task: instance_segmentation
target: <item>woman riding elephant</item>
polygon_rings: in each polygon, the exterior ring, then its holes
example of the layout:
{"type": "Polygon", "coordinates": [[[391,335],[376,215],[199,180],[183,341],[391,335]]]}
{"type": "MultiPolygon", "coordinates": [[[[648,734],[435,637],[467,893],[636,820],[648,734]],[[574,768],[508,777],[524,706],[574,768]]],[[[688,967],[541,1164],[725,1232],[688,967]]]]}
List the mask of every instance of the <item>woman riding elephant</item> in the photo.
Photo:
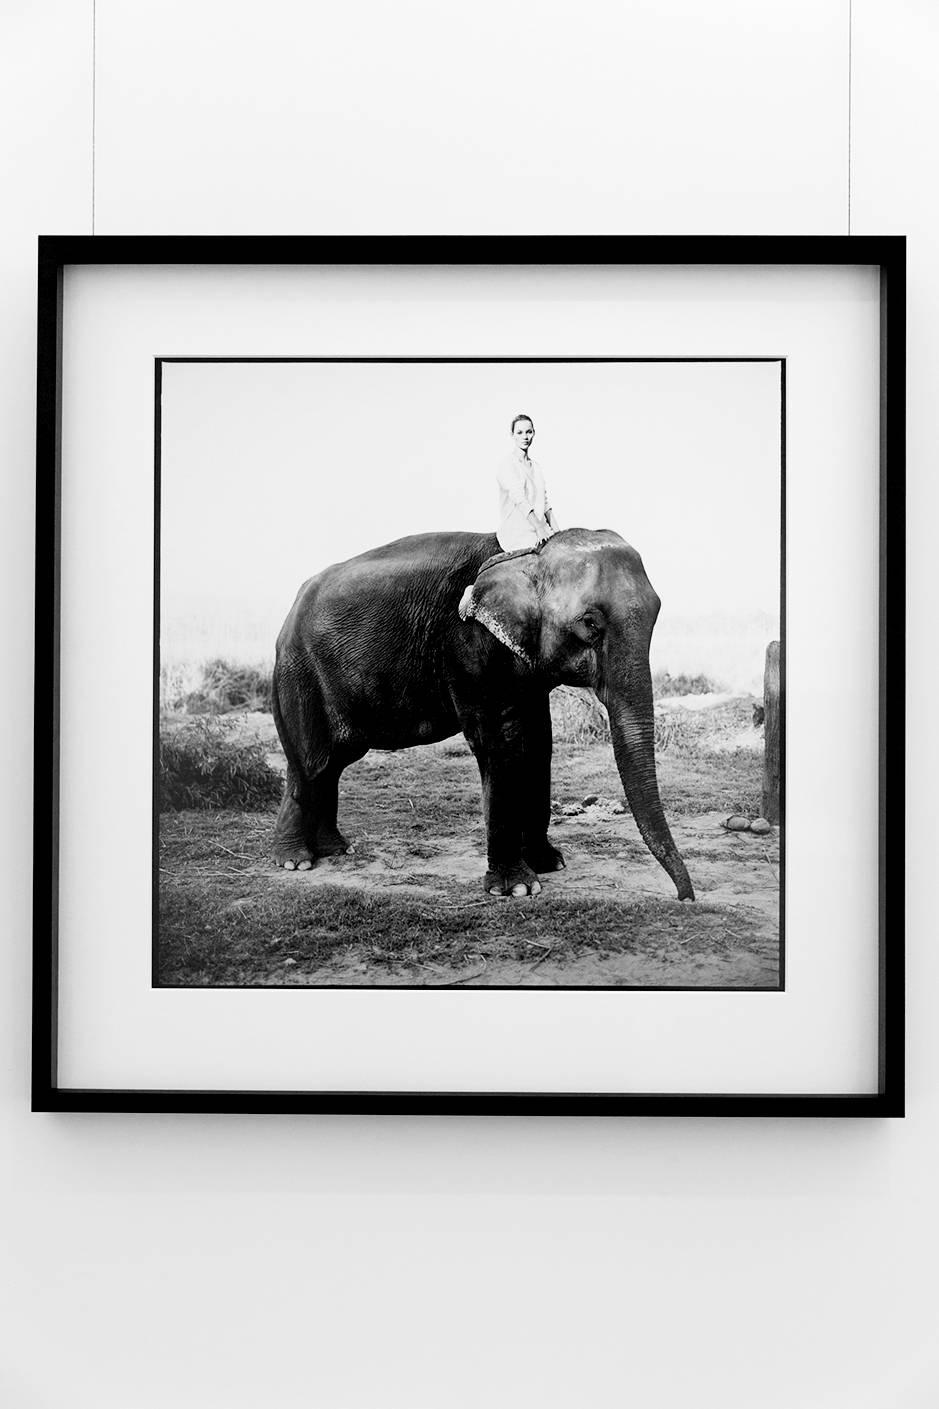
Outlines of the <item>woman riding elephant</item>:
{"type": "Polygon", "coordinates": [[[498,487],[499,511],[497,535],[501,549],[506,552],[528,550],[555,533],[558,527],[548,499],[543,475],[539,464],[530,458],[529,452],[535,433],[534,423],[527,415],[519,414],[511,421],[512,450],[500,465],[497,478],[498,487]]]}
{"type": "Polygon", "coordinates": [[[628,803],[647,847],[674,881],[680,899],[693,898],[693,888],[662,811],[655,773],[649,643],[660,604],[636,551],[614,532],[574,529],[555,533],[536,552],[510,557],[478,570],[500,550],[496,535],[442,532],[405,538],[326,569],[302,587],[278,639],[274,679],[274,715],[289,767],[273,845],[277,861],[289,869],[310,867],[315,858],[348,850],[337,824],[338,784],[342,770],[372,748],[397,749],[444,739],[463,730],[480,770],[487,837],[486,891],[502,895],[534,894],[541,888],[536,875],[562,868],[564,858],[548,839],[552,742],[549,693],[559,683],[593,688],[609,712],[614,753],[628,803]]]}

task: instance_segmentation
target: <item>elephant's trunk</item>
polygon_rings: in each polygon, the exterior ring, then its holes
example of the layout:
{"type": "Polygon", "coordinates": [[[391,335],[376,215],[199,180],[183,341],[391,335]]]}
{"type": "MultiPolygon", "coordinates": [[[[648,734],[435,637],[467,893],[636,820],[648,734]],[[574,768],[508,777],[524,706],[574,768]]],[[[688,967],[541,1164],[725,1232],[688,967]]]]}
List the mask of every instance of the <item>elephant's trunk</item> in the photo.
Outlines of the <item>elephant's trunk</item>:
{"type": "Polygon", "coordinates": [[[673,839],[661,805],[656,776],[654,750],[654,720],[651,679],[647,664],[633,668],[627,692],[607,688],[597,690],[609,714],[614,753],[627,800],[641,836],[649,849],[673,880],[680,900],[694,899],[694,892],[687,870],[673,839]]]}

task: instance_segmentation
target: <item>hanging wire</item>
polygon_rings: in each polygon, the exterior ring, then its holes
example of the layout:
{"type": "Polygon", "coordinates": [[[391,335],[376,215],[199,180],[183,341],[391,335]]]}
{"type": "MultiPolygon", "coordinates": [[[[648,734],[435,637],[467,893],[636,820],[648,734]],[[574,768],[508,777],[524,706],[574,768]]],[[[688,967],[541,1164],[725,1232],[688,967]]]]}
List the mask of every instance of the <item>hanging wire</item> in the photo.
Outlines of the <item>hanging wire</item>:
{"type": "Polygon", "coordinates": [[[853,0],[848,0],[848,111],[847,134],[847,234],[851,235],[852,160],[852,49],[853,27],[853,0]]]}
{"type": "Polygon", "coordinates": [[[92,0],[92,117],[91,150],[91,234],[95,234],[96,164],[96,0],[92,0]]]}

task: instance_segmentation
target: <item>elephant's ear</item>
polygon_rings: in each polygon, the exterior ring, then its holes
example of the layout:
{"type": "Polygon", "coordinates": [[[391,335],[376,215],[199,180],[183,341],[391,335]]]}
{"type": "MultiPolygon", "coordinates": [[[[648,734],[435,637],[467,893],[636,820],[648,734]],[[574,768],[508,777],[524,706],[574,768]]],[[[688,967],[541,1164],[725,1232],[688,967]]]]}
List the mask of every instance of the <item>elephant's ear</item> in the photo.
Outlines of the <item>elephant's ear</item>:
{"type": "Polygon", "coordinates": [[[496,639],[527,665],[534,666],[538,659],[541,624],[540,608],[530,558],[522,557],[494,565],[481,571],[475,583],[467,587],[459,604],[459,614],[463,620],[474,619],[496,639]]]}

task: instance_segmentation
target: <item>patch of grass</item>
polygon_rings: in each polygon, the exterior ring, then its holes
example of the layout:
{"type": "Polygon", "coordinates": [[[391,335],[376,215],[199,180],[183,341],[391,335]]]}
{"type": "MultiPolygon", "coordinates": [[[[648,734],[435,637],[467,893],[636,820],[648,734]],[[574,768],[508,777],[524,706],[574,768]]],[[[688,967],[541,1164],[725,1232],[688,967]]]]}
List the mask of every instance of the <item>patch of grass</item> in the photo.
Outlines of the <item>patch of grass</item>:
{"type": "Polygon", "coordinates": [[[465,834],[468,826],[481,822],[480,776],[474,757],[465,746],[458,751],[438,751],[436,747],[419,747],[387,753],[373,751],[344,771],[339,784],[339,824],[344,834],[366,832],[384,843],[395,837],[405,845],[465,834]]]}
{"type": "Polygon", "coordinates": [[[759,755],[745,750],[723,753],[717,758],[704,755],[697,757],[689,753],[674,754],[667,751],[656,760],[661,799],[667,817],[717,811],[756,817],[760,813],[762,789],[762,761],[759,755]]]}
{"type": "Polygon", "coordinates": [[[341,973],[366,965],[375,983],[382,969],[433,983],[435,964],[452,976],[471,961],[509,959],[534,966],[549,953],[553,961],[585,952],[604,954],[638,952],[670,942],[713,950],[713,932],[728,930],[724,913],[703,901],[691,909],[678,909],[671,901],[623,896],[608,900],[559,894],[508,903],[467,895],[464,887],[456,901],[451,891],[435,895],[370,894],[341,885],[285,887],[272,882],[243,900],[219,905],[220,897],[192,884],[174,887],[161,896],[159,977],[161,982],[173,986],[266,983],[301,980],[329,963],[341,973]]]}
{"type": "Polygon", "coordinates": [[[464,909],[393,894],[378,896],[337,885],[291,888],[270,884],[243,905],[219,906],[203,888],[191,884],[174,887],[161,896],[160,925],[160,977],[166,983],[245,983],[294,963],[307,969],[337,958],[363,955],[371,962],[389,963],[417,946],[431,950],[448,936],[456,941],[453,952],[458,961],[481,921],[464,909]]]}
{"type": "Polygon", "coordinates": [[[171,730],[160,730],[160,811],[233,807],[250,810],[268,807],[279,800],[283,788],[282,777],[267,763],[266,750],[262,742],[234,739],[228,720],[204,715],[171,730]]]}

